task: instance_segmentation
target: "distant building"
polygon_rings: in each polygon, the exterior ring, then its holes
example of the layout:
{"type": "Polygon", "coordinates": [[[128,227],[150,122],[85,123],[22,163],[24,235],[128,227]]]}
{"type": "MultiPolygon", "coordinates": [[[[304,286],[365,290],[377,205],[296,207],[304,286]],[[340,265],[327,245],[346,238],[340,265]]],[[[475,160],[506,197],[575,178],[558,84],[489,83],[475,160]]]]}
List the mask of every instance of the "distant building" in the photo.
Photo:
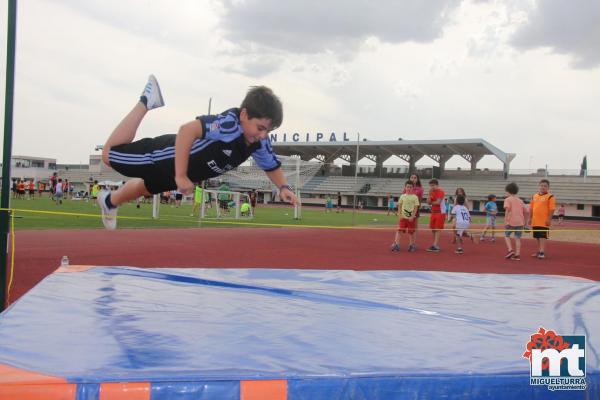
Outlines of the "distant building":
{"type": "Polygon", "coordinates": [[[11,178],[27,180],[33,179],[36,181],[42,180],[43,181],[48,180],[51,175],[57,170],[57,166],[56,159],[16,155],[11,157],[11,178]]]}

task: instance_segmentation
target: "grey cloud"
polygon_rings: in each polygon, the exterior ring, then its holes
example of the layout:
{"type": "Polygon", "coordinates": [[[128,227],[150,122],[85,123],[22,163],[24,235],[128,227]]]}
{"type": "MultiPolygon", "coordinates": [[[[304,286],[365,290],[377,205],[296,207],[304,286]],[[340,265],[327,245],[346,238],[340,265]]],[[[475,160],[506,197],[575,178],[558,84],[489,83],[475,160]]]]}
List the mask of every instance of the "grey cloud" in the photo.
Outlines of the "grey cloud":
{"type": "Polygon", "coordinates": [[[255,78],[259,78],[267,75],[277,70],[282,62],[281,58],[275,57],[260,58],[248,55],[244,57],[245,60],[240,64],[234,65],[230,64],[224,67],[223,70],[230,73],[235,73],[244,75],[255,78]]]}
{"type": "Polygon", "coordinates": [[[257,44],[262,47],[295,53],[312,54],[326,52],[333,52],[345,57],[354,52],[362,42],[370,37],[377,37],[381,42],[396,43],[411,41],[416,42],[431,42],[442,35],[444,26],[449,22],[451,12],[460,4],[460,0],[434,0],[430,1],[414,0],[399,1],[387,0],[364,0],[346,1],[342,0],[314,1],[290,0],[286,1],[272,0],[223,0],[222,4],[224,12],[222,24],[226,38],[237,44],[257,44]]]}
{"type": "Polygon", "coordinates": [[[600,66],[600,2],[596,0],[546,0],[537,2],[537,8],[533,10],[529,16],[529,21],[516,32],[511,42],[514,47],[527,50],[542,47],[549,47],[556,53],[572,55],[573,59],[572,65],[576,68],[586,69],[600,66]]]}

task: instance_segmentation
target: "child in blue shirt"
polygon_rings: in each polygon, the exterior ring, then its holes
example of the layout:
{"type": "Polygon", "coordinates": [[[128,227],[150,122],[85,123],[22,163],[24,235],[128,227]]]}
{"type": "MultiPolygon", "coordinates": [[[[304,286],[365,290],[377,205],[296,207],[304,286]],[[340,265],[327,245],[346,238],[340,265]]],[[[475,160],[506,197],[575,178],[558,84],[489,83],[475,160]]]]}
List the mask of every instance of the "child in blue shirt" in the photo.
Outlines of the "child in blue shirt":
{"type": "Polygon", "coordinates": [[[491,233],[491,241],[495,243],[496,214],[497,216],[498,209],[496,201],[496,197],[493,193],[488,196],[488,201],[485,203],[484,208],[486,212],[486,224],[484,229],[481,234],[480,241],[484,241],[486,233],[489,229],[491,233]]]}

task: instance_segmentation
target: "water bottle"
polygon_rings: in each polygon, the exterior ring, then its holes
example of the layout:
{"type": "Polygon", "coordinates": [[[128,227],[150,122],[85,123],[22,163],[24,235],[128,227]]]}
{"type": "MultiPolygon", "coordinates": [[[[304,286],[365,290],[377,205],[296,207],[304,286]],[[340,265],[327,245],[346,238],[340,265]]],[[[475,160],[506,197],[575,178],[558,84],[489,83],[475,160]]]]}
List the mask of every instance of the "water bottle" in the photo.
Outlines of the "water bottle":
{"type": "Polygon", "coordinates": [[[61,262],[61,266],[64,267],[69,266],[69,260],[68,255],[67,257],[66,255],[62,257],[61,262]]]}

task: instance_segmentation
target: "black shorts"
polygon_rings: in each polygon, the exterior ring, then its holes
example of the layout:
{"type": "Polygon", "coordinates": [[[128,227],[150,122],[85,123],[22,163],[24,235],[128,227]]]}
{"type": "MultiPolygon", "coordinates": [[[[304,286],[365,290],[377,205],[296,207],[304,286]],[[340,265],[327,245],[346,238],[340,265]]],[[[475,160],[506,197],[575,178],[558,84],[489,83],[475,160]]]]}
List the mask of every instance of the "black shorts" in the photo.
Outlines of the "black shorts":
{"type": "MultiPolygon", "coordinates": [[[[109,150],[109,161],[112,168],[124,176],[142,178],[147,189],[150,193],[155,194],[176,189],[175,174],[175,143],[177,135],[173,134],[168,134],[152,138],[145,138],[131,143],[114,146],[109,150]]],[[[191,148],[188,163],[188,176],[192,182],[198,182],[218,176],[236,167],[245,161],[256,150],[256,146],[247,146],[242,136],[229,142],[206,139],[196,139],[191,148]]]]}
{"type": "Polygon", "coordinates": [[[144,138],[131,143],[114,146],[109,150],[109,159],[111,167],[116,171],[125,176],[142,178],[147,189],[150,193],[155,194],[176,189],[175,176],[175,164],[173,158],[168,158],[163,161],[150,162],[145,156],[153,153],[160,152],[174,151],[175,141],[177,135],[173,134],[169,134],[151,138],[144,138]]]}
{"type": "Polygon", "coordinates": [[[178,201],[182,200],[183,196],[183,194],[179,193],[178,192],[175,196],[175,199],[178,201]]]}
{"type": "Polygon", "coordinates": [[[221,209],[227,210],[229,208],[229,204],[230,200],[217,200],[219,201],[219,205],[221,209]]]}
{"type": "Polygon", "coordinates": [[[548,239],[549,237],[549,228],[547,227],[534,226],[533,228],[532,226],[533,234],[533,238],[540,239],[548,239]]]}

